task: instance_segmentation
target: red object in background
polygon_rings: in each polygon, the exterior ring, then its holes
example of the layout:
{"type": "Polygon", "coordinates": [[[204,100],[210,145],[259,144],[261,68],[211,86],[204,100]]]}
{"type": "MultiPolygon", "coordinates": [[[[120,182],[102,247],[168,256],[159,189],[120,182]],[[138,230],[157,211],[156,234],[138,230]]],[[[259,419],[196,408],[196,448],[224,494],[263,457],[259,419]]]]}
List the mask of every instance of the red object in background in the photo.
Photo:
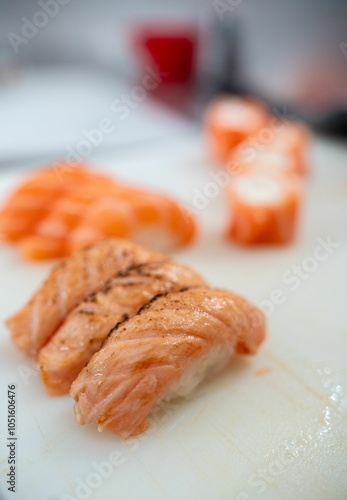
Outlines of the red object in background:
{"type": "Polygon", "coordinates": [[[188,26],[173,25],[169,26],[158,26],[139,29],[137,33],[135,45],[137,49],[144,53],[145,66],[148,64],[156,66],[161,74],[162,82],[179,83],[186,82],[190,80],[193,74],[197,44],[197,36],[195,26],[188,26]]]}

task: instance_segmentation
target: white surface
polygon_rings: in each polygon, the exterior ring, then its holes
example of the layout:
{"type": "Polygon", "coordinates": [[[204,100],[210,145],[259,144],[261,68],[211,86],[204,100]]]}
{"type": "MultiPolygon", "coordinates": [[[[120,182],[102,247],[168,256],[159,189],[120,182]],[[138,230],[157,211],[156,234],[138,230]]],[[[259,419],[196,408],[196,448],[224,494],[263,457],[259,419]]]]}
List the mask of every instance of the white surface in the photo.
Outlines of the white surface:
{"type": "MultiPolygon", "coordinates": [[[[248,359],[238,358],[218,377],[203,384],[189,401],[180,401],[162,409],[153,421],[149,432],[127,442],[105,432],[99,434],[94,426],[81,427],[74,421],[72,400],[68,397],[51,398],[46,395],[38,375],[32,370],[25,379],[23,369],[32,365],[12,346],[4,325],[0,327],[1,384],[0,408],[1,438],[0,442],[1,488],[4,499],[45,500],[80,498],[75,491],[79,481],[95,481],[99,484],[82,498],[101,500],[163,500],[216,500],[257,499],[344,500],[347,495],[347,329],[346,306],[347,258],[347,185],[346,150],[319,141],[315,148],[315,170],[309,183],[300,236],[295,245],[278,249],[246,249],[224,243],[221,234],[225,219],[224,205],[219,195],[198,215],[204,228],[202,237],[196,246],[175,256],[182,261],[193,265],[214,285],[229,288],[259,302],[267,301],[276,288],[282,291],[283,303],[274,307],[269,319],[268,339],[257,356],[248,359]],[[5,447],[6,416],[5,399],[7,384],[17,383],[18,413],[18,494],[7,493],[4,485],[7,453],[5,447]],[[340,246],[293,290],[293,282],[285,282],[284,274],[314,255],[318,237],[325,239],[329,236],[340,246]],[[113,451],[119,453],[119,462],[109,477],[98,480],[95,474],[95,463],[108,461],[113,451]],[[269,371],[261,375],[255,373],[262,368],[269,371]]],[[[179,143],[164,143],[123,160],[99,155],[95,162],[128,179],[164,188],[189,204],[210,179],[199,138],[190,137],[179,143]]],[[[0,248],[0,272],[2,277],[1,320],[19,307],[45,276],[49,265],[23,264],[11,248],[0,248]]],[[[2,177],[2,197],[10,181],[2,177]]]]}
{"type": "MultiPolygon", "coordinates": [[[[54,155],[65,158],[72,150],[83,158],[88,146],[83,145],[92,130],[99,129],[101,120],[109,119],[111,124],[107,129],[111,133],[104,133],[101,139],[95,139],[92,148],[93,154],[102,147],[171,136],[176,133],[182,134],[189,127],[182,119],[167,113],[152,100],[149,91],[142,100],[141,92],[137,91],[142,101],[136,101],[136,91],[126,107],[121,102],[124,96],[131,96],[135,86],[128,86],[109,76],[85,68],[63,67],[54,67],[24,71],[17,83],[12,86],[0,87],[0,161],[43,155],[54,155]],[[119,104],[113,105],[117,99],[119,104]]],[[[151,85],[155,83],[152,78],[151,85]]]]}

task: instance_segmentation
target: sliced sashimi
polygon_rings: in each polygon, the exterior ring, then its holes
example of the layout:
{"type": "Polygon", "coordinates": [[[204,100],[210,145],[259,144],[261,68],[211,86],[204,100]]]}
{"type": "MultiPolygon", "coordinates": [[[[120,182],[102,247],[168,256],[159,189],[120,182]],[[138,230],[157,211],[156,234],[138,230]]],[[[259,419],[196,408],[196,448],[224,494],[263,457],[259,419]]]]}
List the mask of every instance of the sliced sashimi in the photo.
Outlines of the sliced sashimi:
{"type": "Polygon", "coordinates": [[[22,238],[19,244],[20,253],[25,260],[38,261],[49,259],[55,259],[67,255],[66,246],[66,242],[64,238],[54,237],[46,237],[37,235],[33,235],[22,238]]]}

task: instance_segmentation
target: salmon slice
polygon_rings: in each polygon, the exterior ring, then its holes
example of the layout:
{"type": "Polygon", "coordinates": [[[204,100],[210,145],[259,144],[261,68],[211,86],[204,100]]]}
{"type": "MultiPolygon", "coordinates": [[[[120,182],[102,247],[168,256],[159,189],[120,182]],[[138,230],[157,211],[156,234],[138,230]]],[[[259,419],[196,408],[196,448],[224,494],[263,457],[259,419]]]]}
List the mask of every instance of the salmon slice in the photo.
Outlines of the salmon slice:
{"type": "Polygon", "coordinates": [[[75,401],[75,413],[79,424],[86,424],[96,420],[100,431],[105,428],[125,438],[138,434],[146,430],[148,425],[147,418],[152,409],[162,400],[185,394],[192,390],[211,367],[230,359],[234,351],[240,354],[255,353],[265,336],[265,326],[264,317],[260,310],[244,299],[230,292],[202,287],[198,287],[157,297],[141,309],[136,316],[114,327],[103,346],[92,358],[73,383],[70,392],[75,401]]]}
{"type": "Polygon", "coordinates": [[[171,261],[166,262],[143,264],[123,270],[108,280],[100,290],[90,295],[75,308],[67,317],[64,323],[51,339],[39,352],[38,361],[42,378],[48,391],[52,395],[60,395],[68,392],[73,381],[95,352],[100,349],[110,330],[114,325],[136,314],[139,309],[156,295],[178,290],[184,287],[206,285],[205,281],[194,271],[187,267],[171,261]]]}
{"type": "Polygon", "coordinates": [[[261,168],[257,165],[257,168],[249,168],[232,180],[226,191],[230,206],[231,214],[231,220],[227,233],[227,237],[239,243],[248,245],[265,244],[285,244],[291,242],[295,235],[302,196],[302,181],[297,175],[280,172],[275,173],[272,168],[261,168]]]}
{"type": "Polygon", "coordinates": [[[31,261],[36,260],[53,259],[68,255],[67,254],[66,249],[66,243],[64,238],[56,238],[33,235],[22,238],[19,244],[20,252],[23,258],[31,261]]]}
{"type": "Polygon", "coordinates": [[[211,102],[205,114],[205,127],[208,144],[211,154],[214,160],[220,163],[226,163],[233,149],[250,136],[257,134],[260,129],[268,123],[269,115],[265,106],[260,102],[248,97],[222,96],[211,102]]]}
{"type": "Polygon", "coordinates": [[[26,305],[15,314],[8,319],[6,323],[11,331],[13,341],[22,351],[28,355],[36,357],[39,351],[47,342],[64,320],[69,312],[75,307],[90,293],[98,289],[106,280],[125,267],[139,263],[154,261],[164,261],[169,259],[164,255],[128,241],[114,238],[109,238],[101,241],[94,246],[82,250],[57,264],[53,269],[43,284],[26,305]]]}
{"type": "Polygon", "coordinates": [[[41,219],[45,218],[52,209],[59,198],[74,190],[76,186],[83,184],[92,175],[88,171],[81,167],[74,167],[63,180],[59,180],[51,168],[46,168],[34,173],[17,187],[15,191],[11,194],[0,215],[0,231],[8,241],[17,241],[28,236],[32,236],[36,234],[36,226],[41,219]]]}
{"type": "Polygon", "coordinates": [[[26,236],[34,234],[37,222],[48,213],[52,202],[52,195],[42,192],[35,195],[33,194],[22,194],[12,197],[5,206],[0,214],[0,230],[5,236],[7,241],[17,241],[26,236]]]}
{"type": "Polygon", "coordinates": [[[53,205],[50,213],[37,224],[36,229],[36,234],[48,238],[67,238],[71,230],[73,230],[76,226],[80,224],[83,219],[86,210],[87,204],[75,200],[70,196],[59,198],[53,205]]]}

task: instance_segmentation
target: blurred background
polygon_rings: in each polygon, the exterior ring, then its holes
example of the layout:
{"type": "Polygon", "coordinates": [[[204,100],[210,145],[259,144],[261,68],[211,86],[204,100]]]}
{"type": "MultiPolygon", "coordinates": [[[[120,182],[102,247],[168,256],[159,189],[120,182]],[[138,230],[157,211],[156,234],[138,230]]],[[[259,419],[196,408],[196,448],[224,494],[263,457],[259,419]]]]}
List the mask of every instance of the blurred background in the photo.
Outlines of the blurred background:
{"type": "Polygon", "coordinates": [[[249,93],[263,99],[271,105],[283,107],[321,130],[345,136],[347,128],[347,2],[343,0],[207,0],[61,0],[1,0],[0,33],[0,164],[5,167],[23,160],[60,157],[68,152],[92,130],[100,129],[100,120],[108,120],[101,137],[95,134],[94,145],[96,149],[113,148],[124,151],[133,145],[186,134],[200,127],[200,120],[205,104],[219,92],[249,93]]]}

